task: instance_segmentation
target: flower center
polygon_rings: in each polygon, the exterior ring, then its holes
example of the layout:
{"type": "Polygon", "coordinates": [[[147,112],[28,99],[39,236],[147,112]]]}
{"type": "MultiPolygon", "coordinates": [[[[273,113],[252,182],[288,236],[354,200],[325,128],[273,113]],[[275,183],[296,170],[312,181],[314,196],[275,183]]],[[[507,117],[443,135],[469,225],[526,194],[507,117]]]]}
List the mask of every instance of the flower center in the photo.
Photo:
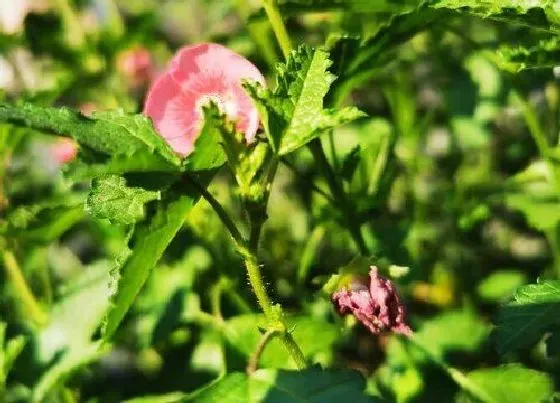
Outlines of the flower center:
{"type": "Polygon", "coordinates": [[[196,104],[196,108],[201,117],[203,114],[203,107],[213,103],[218,107],[220,113],[225,114],[231,119],[237,118],[238,113],[238,109],[237,104],[233,96],[228,94],[204,94],[197,100],[196,104]]]}

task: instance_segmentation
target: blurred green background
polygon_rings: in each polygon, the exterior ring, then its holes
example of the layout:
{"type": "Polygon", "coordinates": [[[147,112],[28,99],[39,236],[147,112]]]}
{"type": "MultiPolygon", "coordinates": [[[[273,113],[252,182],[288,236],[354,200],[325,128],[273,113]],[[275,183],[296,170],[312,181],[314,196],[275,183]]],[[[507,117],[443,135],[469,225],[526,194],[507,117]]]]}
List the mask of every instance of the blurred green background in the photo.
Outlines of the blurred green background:
{"type": "MultiPolygon", "coordinates": [[[[367,378],[368,392],[391,401],[445,402],[467,398],[438,360],[466,372],[483,370],[478,379],[493,376],[482,369],[515,362],[540,371],[536,381],[544,397],[560,380],[560,361],[548,353],[545,339],[527,351],[498,355],[492,339],[492,320],[517,288],[541,278],[557,279],[560,274],[559,70],[547,59],[528,60],[540,68],[524,68],[502,45],[525,46],[526,41],[548,40],[548,33],[459,12],[383,42],[363,66],[365,72],[353,90],[330,95],[367,112],[370,117],[322,136],[323,147],[361,222],[361,229],[374,261],[382,267],[403,266],[397,279],[417,339],[428,351],[418,350],[391,334],[374,337],[350,319],[337,317],[321,288],[329,277],[359,253],[307,148],[285,157],[273,189],[262,242],[263,271],[271,296],[293,314],[294,335],[311,361],[328,367],[357,369],[367,378]]],[[[8,402],[43,401],[115,402],[148,395],[194,391],[226,372],[243,371],[259,339],[257,305],[248,285],[244,268],[218,218],[204,201],[198,204],[160,262],[110,346],[100,351],[94,341],[108,300],[111,267],[126,243],[127,230],[87,216],[83,206],[89,185],[68,179],[52,151],[58,140],[24,129],[0,124],[0,228],[10,225],[11,235],[1,239],[0,247],[14,258],[39,304],[37,314],[10,276],[6,255],[0,277],[0,345],[2,360],[13,357],[13,364],[0,371],[0,400],[8,402]]],[[[274,64],[283,58],[258,0],[242,0],[0,0],[0,86],[4,100],[71,107],[84,111],[120,109],[139,113],[150,81],[181,45],[203,42],[219,42],[251,59],[274,86],[274,64]],[[126,57],[139,48],[150,52],[150,74],[145,76],[126,67],[126,57]]],[[[395,12],[417,4],[402,2],[380,2],[378,7],[334,7],[311,12],[286,8],[287,26],[294,43],[322,44],[344,34],[348,39],[373,35],[391,21],[395,12]]],[[[230,173],[223,169],[211,184],[210,191],[238,217],[243,216],[230,173]]],[[[275,341],[266,348],[259,365],[264,368],[294,368],[279,342],[275,341]]],[[[344,61],[342,50],[333,46],[334,72],[344,61]]],[[[521,391],[516,401],[529,402],[521,391]]],[[[350,84],[356,76],[340,78],[350,84]]]]}

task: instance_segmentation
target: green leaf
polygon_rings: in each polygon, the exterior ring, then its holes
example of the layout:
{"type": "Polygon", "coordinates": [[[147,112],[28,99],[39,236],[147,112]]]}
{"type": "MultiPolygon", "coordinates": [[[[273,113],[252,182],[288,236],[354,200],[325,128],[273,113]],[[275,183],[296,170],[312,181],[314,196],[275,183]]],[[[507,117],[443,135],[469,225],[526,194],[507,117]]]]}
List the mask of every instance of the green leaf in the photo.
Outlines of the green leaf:
{"type": "Polygon", "coordinates": [[[132,224],[138,221],[143,220],[145,215],[144,206],[147,202],[160,199],[162,194],[158,191],[149,191],[139,187],[131,187],[127,186],[125,178],[113,175],[99,178],[92,182],[92,188],[86,202],[86,209],[88,213],[97,218],[106,219],[115,224],[132,224]]]}
{"type": "Polygon", "coordinates": [[[127,115],[122,110],[94,113],[91,118],[66,108],[52,108],[40,107],[28,104],[19,107],[3,103],[0,107],[0,121],[27,126],[37,130],[62,136],[71,136],[80,144],[101,153],[113,156],[117,155],[129,157],[132,161],[137,158],[148,159],[152,162],[152,171],[169,171],[178,170],[181,164],[181,160],[154,129],[150,120],[142,115],[127,115]]]}
{"type": "Polygon", "coordinates": [[[429,7],[459,13],[464,13],[492,20],[532,27],[533,28],[558,33],[560,30],[560,11],[555,0],[542,0],[538,1],[522,0],[428,0],[426,3],[429,7]]]}
{"type": "Polygon", "coordinates": [[[512,301],[502,306],[497,318],[494,336],[497,347],[500,354],[530,347],[538,341],[546,331],[560,324],[560,318],[558,314],[560,307],[560,280],[550,280],[520,287],[516,292],[512,301]]]}
{"type": "Polygon", "coordinates": [[[10,229],[15,230],[24,230],[28,228],[32,228],[44,221],[45,216],[47,216],[59,210],[64,211],[74,207],[81,206],[83,205],[85,198],[85,194],[73,193],[54,197],[37,204],[29,205],[20,205],[8,213],[6,217],[6,221],[10,229]]]}
{"type": "MultiPolygon", "coordinates": [[[[24,224],[25,228],[7,228],[11,236],[21,237],[30,240],[42,242],[48,242],[58,238],[85,217],[83,202],[78,205],[44,209],[36,216],[25,215],[31,211],[20,210],[19,213],[23,213],[18,219],[23,220],[18,224],[24,224]]],[[[3,227],[0,232],[5,230],[3,227]]]]}
{"type": "Polygon", "coordinates": [[[313,402],[322,403],[346,401],[351,402],[373,402],[373,399],[364,395],[365,382],[357,372],[347,370],[325,371],[315,368],[309,368],[305,370],[297,371],[273,370],[269,369],[257,371],[249,376],[241,373],[232,373],[191,396],[187,401],[206,402],[215,402],[220,401],[249,403],[254,402],[313,402]]]}
{"type": "Polygon", "coordinates": [[[203,107],[204,117],[204,125],[195,143],[194,150],[190,155],[186,157],[183,163],[187,171],[201,171],[219,167],[224,164],[227,158],[221,145],[223,137],[233,136],[235,132],[233,124],[226,120],[225,116],[221,115],[218,108],[214,103],[208,106],[203,107]]]}
{"type": "Polygon", "coordinates": [[[513,73],[516,73],[526,69],[543,68],[551,68],[555,67],[560,59],[560,38],[556,36],[541,40],[535,44],[533,40],[526,45],[504,45],[499,48],[497,52],[497,63],[499,67],[513,73]]]}
{"type": "Polygon", "coordinates": [[[519,211],[524,214],[529,224],[534,228],[543,231],[553,230],[557,225],[560,220],[560,197],[553,195],[546,196],[542,195],[535,195],[519,193],[505,195],[505,203],[508,207],[519,211]]]}
{"type": "Polygon", "coordinates": [[[358,13],[388,12],[401,11],[407,8],[411,8],[417,4],[417,1],[407,0],[378,0],[374,1],[370,0],[277,0],[277,5],[284,15],[298,14],[304,12],[344,11],[358,13]]]}
{"type": "MultiPolygon", "coordinates": [[[[258,142],[255,144],[248,144],[243,133],[236,132],[234,125],[220,116],[218,108],[213,103],[210,106],[205,108],[205,122],[208,122],[209,129],[214,137],[214,149],[220,152],[221,157],[227,156],[227,159],[239,186],[239,193],[247,200],[257,201],[264,193],[264,188],[261,184],[265,164],[269,159],[269,147],[263,142],[258,142]]],[[[218,160],[223,163],[222,159],[218,160]]],[[[198,142],[196,147],[199,147],[198,142]]]]}
{"type": "Polygon", "coordinates": [[[526,282],[527,278],[523,272],[517,271],[500,271],[493,273],[480,282],[477,287],[477,294],[484,300],[490,302],[496,302],[510,296],[515,290],[526,282]]]}
{"type": "Polygon", "coordinates": [[[423,323],[419,330],[415,335],[416,341],[435,357],[443,359],[447,353],[454,352],[465,352],[472,353],[476,352],[487,338],[490,331],[489,326],[484,323],[471,310],[462,310],[443,313],[423,323]]]}
{"type": "MultiPolygon", "coordinates": [[[[488,403],[500,403],[504,402],[511,403],[543,402],[550,398],[554,391],[554,387],[551,377],[545,373],[525,368],[517,364],[511,364],[495,368],[475,370],[467,374],[468,381],[480,390],[488,403]]],[[[456,399],[458,403],[479,402],[479,400],[471,396],[465,391],[461,391],[456,399]]]]}
{"type": "Polygon", "coordinates": [[[167,192],[157,204],[154,216],[147,220],[137,225],[132,236],[133,246],[132,250],[125,250],[113,271],[116,285],[112,299],[112,305],[107,314],[104,325],[103,336],[105,340],[109,340],[131,306],[144,284],[151,271],[155,266],[168,246],[184,223],[185,217],[199,199],[199,193],[190,187],[185,186],[167,192]]]}
{"type": "MultiPolygon", "coordinates": [[[[313,359],[317,354],[329,354],[331,348],[339,335],[339,330],[335,325],[305,316],[287,317],[288,326],[293,332],[293,337],[309,360],[313,359]],[[319,339],[316,334],[322,334],[319,339]]],[[[248,358],[253,354],[262,336],[258,328],[259,323],[266,324],[263,316],[255,314],[237,316],[226,321],[225,330],[226,337],[233,347],[248,358]]],[[[275,338],[268,343],[261,357],[259,362],[263,367],[295,369],[295,365],[279,339],[275,338]]]]}
{"type": "MultiPolygon", "coordinates": [[[[361,42],[357,47],[350,44],[351,52],[348,52],[344,62],[337,71],[339,78],[334,84],[329,95],[330,102],[336,105],[342,100],[355,88],[370,80],[379,73],[379,69],[389,65],[395,58],[395,52],[398,46],[408,41],[415,35],[437,21],[441,17],[441,13],[427,8],[423,8],[415,11],[399,13],[389,18],[387,22],[381,25],[376,33],[361,42]]],[[[352,39],[342,38],[342,42],[356,42],[352,39]]]]}
{"type": "Polygon", "coordinates": [[[301,46],[290,54],[285,64],[278,64],[277,69],[277,87],[273,90],[268,90],[257,84],[245,84],[245,87],[254,100],[260,113],[268,137],[275,152],[280,155],[289,153],[304,145],[320,135],[324,131],[366,115],[354,107],[349,107],[337,110],[323,108],[323,100],[335,78],[328,70],[332,63],[328,57],[328,52],[323,49],[314,49],[305,46],[301,46]]]}

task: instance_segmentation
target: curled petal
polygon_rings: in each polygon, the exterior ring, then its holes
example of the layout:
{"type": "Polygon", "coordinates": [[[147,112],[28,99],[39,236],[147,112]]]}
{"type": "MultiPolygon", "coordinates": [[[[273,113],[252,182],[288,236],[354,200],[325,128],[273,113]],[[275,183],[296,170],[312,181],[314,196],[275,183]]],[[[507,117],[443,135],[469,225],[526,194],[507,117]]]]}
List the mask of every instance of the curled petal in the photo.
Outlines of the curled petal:
{"type": "Polygon", "coordinates": [[[360,322],[374,334],[378,334],[384,331],[390,331],[407,335],[413,334],[411,330],[405,322],[405,309],[401,301],[395,286],[391,281],[378,275],[378,269],[371,266],[369,286],[358,281],[353,283],[351,289],[344,288],[333,294],[332,299],[340,315],[351,314],[357,318],[360,322]]]}

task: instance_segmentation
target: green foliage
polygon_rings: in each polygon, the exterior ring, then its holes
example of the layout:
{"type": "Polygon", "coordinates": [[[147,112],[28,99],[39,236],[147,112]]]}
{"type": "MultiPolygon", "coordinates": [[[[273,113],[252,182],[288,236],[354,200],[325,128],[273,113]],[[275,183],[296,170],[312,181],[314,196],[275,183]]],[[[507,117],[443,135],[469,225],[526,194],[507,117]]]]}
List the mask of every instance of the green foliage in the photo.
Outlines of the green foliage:
{"type": "MultiPolygon", "coordinates": [[[[288,318],[288,325],[296,341],[301,347],[307,356],[312,361],[316,358],[328,358],[332,347],[339,335],[339,331],[334,325],[304,316],[288,318]],[[317,339],[316,334],[321,334],[321,338],[317,339]]],[[[261,337],[258,326],[266,324],[262,315],[243,315],[229,319],[225,326],[226,337],[233,347],[248,358],[252,355],[261,337]]],[[[295,369],[293,362],[283,347],[280,340],[276,338],[269,342],[260,358],[260,365],[267,368],[274,368],[295,369]]]]}
{"type": "Polygon", "coordinates": [[[415,340],[420,344],[433,356],[440,358],[444,358],[446,353],[454,352],[458,351],[466,353],[475,353],[485,341],[490,331],[489,326],[484,323],[470,310],[463,311],[453,311],[442,314],[424,323],[415,336],[415,340]]]}
{"type": "Polygon", "coordinates": [[[226,157],[220,143],[223,137],[233,136],[233,129],[231,123],[227,122],[224,116],[221,116],[219,110],[216,105],[204,106],[204,124],[197,140],[195,141],[194,152],[187,156],[183,162],[184,166],[187,171],[202,171],[220,167],[226,161],[226,157]]]}
{"type": "Polygon", "coordinates": [[[6,323],[0,321],[0,396],[2,396],[1,392],[5,387],[7,377],[15,361],[23,349],[27,341],[24,335],[19,335],[6,341],[6,323]]]}
{"type": "Polygon", "coordinates": [[[502,306],[496,322],[495,339],[499,353],[505,353],[531,347],[543,336],[544,332],[552,329],[560,323],[557,311],[560,305],[560,282],[553,280],[544,280],[536,284],[532,284],[521,287],[517,290],[512,301],[502,306]]]}
{"type": "Polygon", "coordinates": [[[513,72],[519,72],[526,69],[542,68],[543,69],[552,68],[556,66],[560,56],[560,38],[556,36],[550,38],[541,40],[536,44],[531,43],[525,46],[522,45],[512,46],[505,45],[499,48],[498,53],[500,67],[513,72]]]}
{"type": "MultiPolygon", "coordinates": [[[[482,391],[482,395],[486,397],[485,402],[496,403],[500,402],[523,403],[529,401],[545,401],[551,398],[554,389],[552,380],[547,374],[520,366],[520,365],[511,364],[496,368],[475,370],[467,374],[467,379],[482,391]]],[[[463,403],[472,402],[479,402],[480,400],[472,397],[466,392],[461,392],[457,398],[457,402],[463,403]]]]}
{"type": "MultiPolygon", "coordinates": [[[[53,1],[46,11],[39,5],[21,21],[0,18],[0,402],[125,401],[129,402],[246,401],[536,402],[553,400],[560,373],[560,214],[560,89],[558,82],[560,11],[556,0],[267,0],[263,2],[120,0],[98,2],[93,10],[87,0],[53,1]],[[238,129],[243,123],[200,100],[220,97],[202,81],[162,107],[163,116],[181,116],[168,108],[184,108],[184,119],[201,113],[205,118],[191,154],[181,158],[140,112],[154,79],[181,45],[217,41],[250,60],[271,83],[244,85],[259,113],[260,125],[250,144],[238,129]],[[338,315],[331,294],[344,286],[366,298],[355,277],[366,279],[372,264],[398,288],[413,335],[371,334],[354,315],[338,315]],[[74,138],[78,146],[78,156],[69,163],[56,138],[44,134],[74,138]]],[[[230,78],[230,60],[214,63],[199,54],[195,61],[202,72],[230,78]]],[[[235,105],[239,95],[236,90],[228,96],[227,114],[244,116],[250,102],[235,105]]],[[[25,2],[13,0],[14,11],[25,2]]]]}
{"type": "Polygon", "coordinates": [[[106,219],[115,224],[132,224],[143,219],[145,215],[144,205],[151,201],[160,199],[161,195],[159,191],[150,191],[137,187],[131,187],[127,186],[125,178],[117,176],[106,176],[93,181],[91,190],[86,202],[86,209],[88,213],[97,218],[106,219]]]}
{"type": "MultiPolygon", "coordinates": [[[[65,108],[43,108],[28,104],[18,107],[3,103],[0,107],[0,121],[21,125],[25,125],[33,129],[62,136],[70,136],[82,145],[104,154],[125,156],[132,161],[137,159],[150,161],[150,168],[155,171],[170,171],[177,170],[180,165],[180,159],[154,130],[150,121],[141,115],[127,115],[122,111],[96,113],[90,118],[65,108]]],[[[132,164],[131,170],[141,168],[132,164]]]]}
{"type": "Polygon", "coordinates": [[[272,402],[276,401],[289,402],[307,401],[312,402],[336,402],[342,399],[357,402],[370,402],[374,400],[365,396],[363,392],[365,383],[358,373],[351,371],[325,371],[314,368],[299,372],[293,372],[281,370],[260,370],[248,376],[240,373],[233,373],[195,394],[186,401],[211,402],[219,400],[251,402],[272,402]]]}
{"type": "Polygon", "coordinates": [[[520,286],[527,282],[526,276],[524,273],[517,271],[506,270],[502,271],[498,271],[485,278],[478,284],[477,291],[479,296],[484,300],[488,302],[497,302],[511,296],[512,293],[520,286]]]}
{"type": "Polygon", "coordinates": [[[255,84],[245,86],[256,103],[262,118],[266,133],[276,154],[282,155],[292,152],[307,143],[327,130],[356,119],[365,116],[362,112],[353,107],[348,107],[338,110],[323,108],[324,98],[336,76],[327,71],[332,63],[328,57],[328,52],[322,49],[313,49],[302,45],[297,51],[293,51],[285,63],[277,65],[277,87],[272,91],[255,84]]]}
{"type": "Polygon", "coordinates": [[[133,245],[132,249],[124,251],[117,261],[115,266],[112,270],[113,284],[110,309],[109,309],[104,323],[103,336],[106,340],[110,339],[143,286],[147,278],[169,244],[183,225],[187,213],[193,208],[199,197],[195,190],[187,188],[181,188],[169,192],[157,203],[154,215],[144,222],[137,225],[132,236],[133,245]]]}

